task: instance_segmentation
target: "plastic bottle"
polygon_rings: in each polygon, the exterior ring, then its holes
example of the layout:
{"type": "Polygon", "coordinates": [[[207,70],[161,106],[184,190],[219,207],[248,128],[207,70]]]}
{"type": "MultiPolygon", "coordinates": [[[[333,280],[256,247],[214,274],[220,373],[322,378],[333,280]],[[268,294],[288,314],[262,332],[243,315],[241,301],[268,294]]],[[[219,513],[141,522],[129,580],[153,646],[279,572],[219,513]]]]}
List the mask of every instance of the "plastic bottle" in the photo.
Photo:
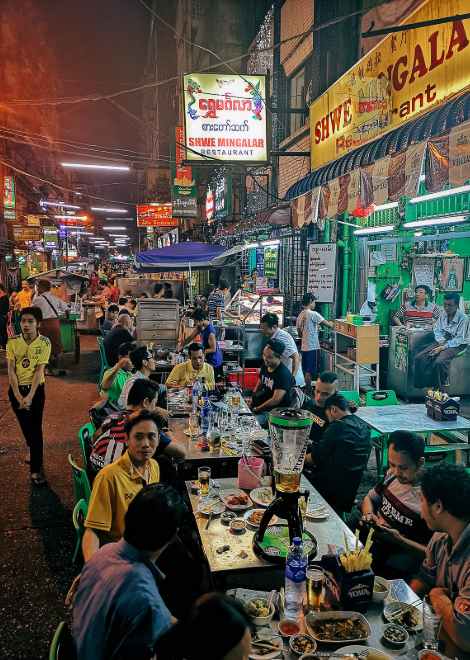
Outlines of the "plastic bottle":
{"type": "Polygon", "coordinates": [[[203,435],[207,437],[210,422],[211,406],[209,399],[207,388],[206,389],[203,381],[202,386],[203,386],[202,397],[202,401],[200,417],[201,417],[201,430],[203,435]]]}
{"type": "Polygon", "coordinates": [[[192,390],[192,402],[193,412],[196,412],[197,409],[199,404],[199,400],[201,396],[202,392],[202,385],[199,379],[196,379],[193,385],[192,390]]]}
{"type": "Polygon", "coordinates": [[[295,537],[291,546],[286,560],[285,579],[285,617],[291,619],[296,619],[302,614],[302,606],[306,588],[306,576],[307,564],[308,558],[304,556],[303,545],[301,538],[295,537]]]}

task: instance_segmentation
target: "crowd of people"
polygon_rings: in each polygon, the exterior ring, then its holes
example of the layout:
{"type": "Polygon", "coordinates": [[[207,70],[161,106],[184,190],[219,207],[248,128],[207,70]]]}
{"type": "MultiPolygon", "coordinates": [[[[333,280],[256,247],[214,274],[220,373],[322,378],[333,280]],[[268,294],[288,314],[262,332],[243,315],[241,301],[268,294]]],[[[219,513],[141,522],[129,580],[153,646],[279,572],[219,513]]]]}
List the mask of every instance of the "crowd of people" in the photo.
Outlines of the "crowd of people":
{"type": "MultiPolygon", "coordinates": [[[[72,607],[72,632],[78,658],[204,658],[246,660],[251,650],[251,625],[243,607],[234,599],[211,593],[208,571],[187,506],[178,469],[186,456],[168,429],[167,399],[173,388],[189,387],[199,378],[212,390],[222,377],[223,358],[213,321],[221,321],[225,313],[224,281],[209,297],[208,308],[193,311],[194,329],[179,348],[189,343],[187,359],[173,367],[164,385],[156,381],[153,351],[135,342],[133,301],[119,296],[111,282],[102,326],[104,347],[110,367],[102,374],[100,399],[94,407],[95,432],[89,441],[89,475],[92,485],[82,544],[84,567],[70,589],[68,600],[72,607]]],[[[435,610],[442,616],[444,633],[460,648],[470,652],[470,475],[464,467],[445,463],[425,468],[423,437],[406,431],[395,431],[388,439],[388,472],[359,502],[356,497],[373,446],[369,427],[355,414],[356,408],[339,390],[338,376],[329,370],[318,374],[318,327],[330,323],[314,310],[314,299],[307,293],[297,324],[301,338],[301,353],[290,333],[280,328],[278,316],[269,312],[261,318],[261,330],[266,339],[258,381],[252,392],[251,408],[261,426],[267,427],[268,412],[283,405],[309,411],[313,420],[303,473],[328,503],[365,536],[374,527],[373,566],[375,573],[388,578],[405,578],[418,595],[428,594],[435,610]]],[[[49,316],[49,307],[55,307],[47,286],[38,285],[36,295],[18,312],[20,334],[7,342],[9,397],[30,451],[31,482],[44,486],[42,420],[45,398],[44,377],[54,351],[55,316],[49,316]]]]}

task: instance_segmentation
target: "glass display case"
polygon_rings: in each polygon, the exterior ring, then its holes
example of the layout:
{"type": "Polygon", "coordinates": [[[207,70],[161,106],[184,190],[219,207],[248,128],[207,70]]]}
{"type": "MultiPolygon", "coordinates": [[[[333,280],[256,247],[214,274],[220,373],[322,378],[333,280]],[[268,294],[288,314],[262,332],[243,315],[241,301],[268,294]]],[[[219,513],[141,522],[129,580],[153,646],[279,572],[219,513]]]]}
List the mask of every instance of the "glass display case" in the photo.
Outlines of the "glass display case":
{"type": "Polygon", "coordinates": [[[238,313],[246,326],[259,326],[262,316],[267,313],[275,313],[279,318],[279,324],[281,328],[284,323],[284,294],[265,294],[261,295],[243,290],[238,290],[230,302],[230,308],[237,313],[238,313]]]}

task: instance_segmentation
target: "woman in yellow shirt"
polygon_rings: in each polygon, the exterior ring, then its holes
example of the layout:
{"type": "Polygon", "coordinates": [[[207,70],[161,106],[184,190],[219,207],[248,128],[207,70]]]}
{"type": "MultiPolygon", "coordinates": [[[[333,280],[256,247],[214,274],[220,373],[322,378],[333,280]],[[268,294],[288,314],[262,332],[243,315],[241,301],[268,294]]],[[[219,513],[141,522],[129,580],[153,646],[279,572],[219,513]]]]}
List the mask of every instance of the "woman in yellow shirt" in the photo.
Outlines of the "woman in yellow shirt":
{"type": "Polygon", "coordinates": [[[39,335],[39,326],[42,319],[41,310],[35,307],[26,307],[20,311],[21,334],[8,340],[7,345],[8,376],[10,385],[8,393],[10,401],[30,451],[30,469],[32,483],[37,486],[43,486],[46,482],[42,474],[43,460],[43,437],[42,424],[45,401],[45,393],[44,389],[45,377],[44,372],[51,353],[51,344],[49,338],[39,335]]]}

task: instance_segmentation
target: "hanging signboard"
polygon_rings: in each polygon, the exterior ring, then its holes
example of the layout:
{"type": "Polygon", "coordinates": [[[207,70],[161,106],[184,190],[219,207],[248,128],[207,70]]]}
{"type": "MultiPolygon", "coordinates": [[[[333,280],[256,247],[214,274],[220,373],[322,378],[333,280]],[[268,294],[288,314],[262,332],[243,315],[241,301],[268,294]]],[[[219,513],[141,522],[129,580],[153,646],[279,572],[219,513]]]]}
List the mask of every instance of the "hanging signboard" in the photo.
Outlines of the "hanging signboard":
{"type": "MultiPolygon", "coordinates": [[[[310,105],[311,149],[311,166],[313,170],[331,161],[441,103],[450,96],[467,87],[470,62],[470,19],[432,25],[390,34],[383,39],[323,94],[310,105]]],[[[407,17],[405,23],[416,22],[463,14],[468,10],[468,0],[427,0],[414,12],[407,17]]]]}
{"type": "Polygon", "coordinates": [[[182,164],[186,157],[185,153],[184,142],[185,138],[184,127],[178,125],[175,129],[175,156],[176,166],[171,195],[173,207],[173,217],[197,217],[198,213],[197,198],[197,193],[192,171],[191,167],[182,164]]]}
{"type": "Polygon", "coordinates": [[[43,242],[45,248],[53,249],[58,247],[58,231],[55,226],[44,226],[43,229],[43,242]]]}
{"type": "Polygon", "coordinates": [[[14,176],[9,175],[4,176],[3,199],[3,205],[5,209],[14,209],[16,205],[15,182],[14,176]]]}
{"type": "Polygon", "coordinates": [[[178,223],[177,219],[172,216],[172,203],[151,203],[137,205],[137,227],[176,227],[178,223]]]}
{"type": "Polygon", "coordinates": [[[41,240],[42,236],[42,231],[40,227],[28,227],[21,225],[13,225],[13,239],[16,241],[37,241],[41,240]]]}
{"type": "Polygon", "coordinates": [[[206,202],[205,206],[206,218],[208,220],[212,220],[214,216],[214,196],[212,191],[210,187],[209,187],[206,194],[206,202]]]}
{"type": "Polygon", "coordinates": [[[40,227],[41,225],[41,219],[47,219],[48,217],[49,216],[45,215],[27,214],[29,215],[26,215],[26,221],[28,226],[35,227],[40,227]]]}
{"type": "Polygon", "coordinates": [[[208,73],[194,73],[183,76],[184,100],[186,157],[188,161],[213,163],[213,159],[226,162],[263,163],[268,162],[266,102],[266,77],[262,75],[247,75],[208,73]]]}
{"type": "Polygon", "coordinates": [[[307,290],[315,295],[318,302],[330,303],[334,301],[335,295],[336,255],[336,244],[332,243],[326,244],[310,244],[309,249],[308,277],[307,290]]]}

